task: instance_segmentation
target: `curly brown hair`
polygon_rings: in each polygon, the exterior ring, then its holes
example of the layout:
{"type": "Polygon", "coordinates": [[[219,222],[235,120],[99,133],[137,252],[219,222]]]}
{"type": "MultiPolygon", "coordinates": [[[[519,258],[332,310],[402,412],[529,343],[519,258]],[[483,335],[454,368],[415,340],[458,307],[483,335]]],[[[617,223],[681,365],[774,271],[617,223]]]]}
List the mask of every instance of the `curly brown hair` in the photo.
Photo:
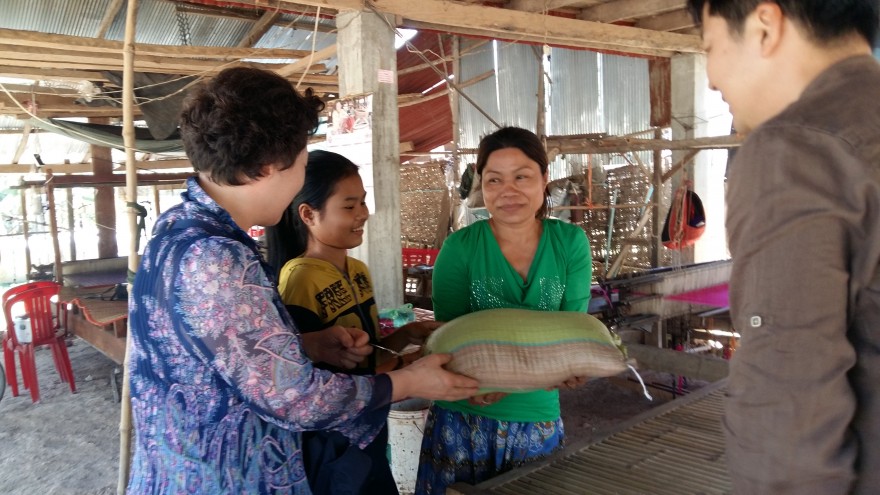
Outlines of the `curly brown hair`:
{"type": "Polygon", "coordinates": [[[195,171],[208,173],[215,183],[229,185],[241,185],[248,181],[261,177],[264,166],[274,164],[283,170],[292,166],[295,159],[306,146],[308,137],[316,132],[323,103],[309,88],[301,96],[286,79],[274,73],[254,68],[237,67],[224,70],[201,86],[188,97],[181,115],[181,133],[185,149],[195,171]]]}

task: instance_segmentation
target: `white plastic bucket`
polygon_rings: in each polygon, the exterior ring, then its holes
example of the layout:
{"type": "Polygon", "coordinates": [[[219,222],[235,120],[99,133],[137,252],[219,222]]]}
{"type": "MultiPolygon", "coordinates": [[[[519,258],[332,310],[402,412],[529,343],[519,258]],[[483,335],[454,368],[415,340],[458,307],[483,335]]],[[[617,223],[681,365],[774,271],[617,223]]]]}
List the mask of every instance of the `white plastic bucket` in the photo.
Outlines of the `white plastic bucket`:
{"type": "Polygon", "coordinates": [[[15,318],[14,325],[16,338],[19,343],[24,344],[32,343],[32,332],[30,319],[28,315],[20,315],[15,318]]]}
{"type": "Polygon", "coordinates": [[[389,453],[391,470],[399,491],[401,495],[412,494],[415,488],[422,439],[430,402],[423,399],[410,399],[392,404],[388,419],[389,441],[389,453]]]}

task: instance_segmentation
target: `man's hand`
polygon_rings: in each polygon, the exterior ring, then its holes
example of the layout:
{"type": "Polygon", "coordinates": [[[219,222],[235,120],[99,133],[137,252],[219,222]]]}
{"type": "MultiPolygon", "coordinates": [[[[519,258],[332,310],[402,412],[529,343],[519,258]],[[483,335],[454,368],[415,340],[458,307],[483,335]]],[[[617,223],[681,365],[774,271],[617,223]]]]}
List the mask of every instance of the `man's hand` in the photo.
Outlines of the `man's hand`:
{"type": "Polygon", "coordinates": [[[334,326],[320,331],[304,333],[302,337],[305,351],[313,362],[321,362],[346,369],[353,368],[373,351],[369,343],[369,335],[361,329],[338,326],[334,326]]]}

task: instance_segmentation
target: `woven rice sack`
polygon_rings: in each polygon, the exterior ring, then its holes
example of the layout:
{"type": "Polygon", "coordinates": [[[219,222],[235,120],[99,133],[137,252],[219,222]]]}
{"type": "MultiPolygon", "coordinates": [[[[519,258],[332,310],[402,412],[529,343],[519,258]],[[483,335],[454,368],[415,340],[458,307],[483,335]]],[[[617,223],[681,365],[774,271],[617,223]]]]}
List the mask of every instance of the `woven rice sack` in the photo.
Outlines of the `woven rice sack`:
{"type": "Polygon", "coordinates": [[[627,369],[625,358],[618,338],[609,331],[604,324],[594,317],[585,313],[536,311],[517,309],[493,309],[467,314],[445,324],[433,332],[425,344],[428,353],[450,353],[454,356],[447,369],[477,379],[483,392],[490,391],[520,392],[542,389],[555,386],[572,377],[604,377],[619,374],[627,369]]]}

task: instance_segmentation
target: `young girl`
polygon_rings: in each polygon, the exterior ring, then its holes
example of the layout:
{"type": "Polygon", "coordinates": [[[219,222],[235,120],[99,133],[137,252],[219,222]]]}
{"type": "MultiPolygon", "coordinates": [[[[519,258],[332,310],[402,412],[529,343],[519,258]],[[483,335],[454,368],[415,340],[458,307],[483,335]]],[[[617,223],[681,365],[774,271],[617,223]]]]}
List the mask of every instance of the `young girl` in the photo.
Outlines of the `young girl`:
{"type": "MultiPolygon", "coordinates": [[[[333,326],[354,327],[366,331],[372,344],[380,344],[377,309],[369,271],[363,262],[347,255],[347,250],[359,246],[363,241],[364,226],[370,214],[365,202],[366,193],[356,165],[341,155],[325,151],[312,151],[309,155],[303,187],[278,225],[267,231],[270,262],[282,267],[279,276],[279,291],[290,314],[304,333],[333,326]]],[[[372,470],[360,493],[398,493],[386,458],[387,427],[365,451],[372,459],[372,470]]],[[[433,322],[412,322],[380,342],[382,347],[400,350],[410,342],[421,343],[439,323],[433,322]]],[[[360,374],[374,374],[378,367],[389,368],[382,362],[392,357],[388,352],[381,351],[372,354],[349,373],[360,374]]],[[[335,441],[322,432],[321,441],[335,441]]],[[[307,466],[313,454],[306,450],[307,466]]],[[[333,366],[324,366],[335,371],[333,366]]]]}

